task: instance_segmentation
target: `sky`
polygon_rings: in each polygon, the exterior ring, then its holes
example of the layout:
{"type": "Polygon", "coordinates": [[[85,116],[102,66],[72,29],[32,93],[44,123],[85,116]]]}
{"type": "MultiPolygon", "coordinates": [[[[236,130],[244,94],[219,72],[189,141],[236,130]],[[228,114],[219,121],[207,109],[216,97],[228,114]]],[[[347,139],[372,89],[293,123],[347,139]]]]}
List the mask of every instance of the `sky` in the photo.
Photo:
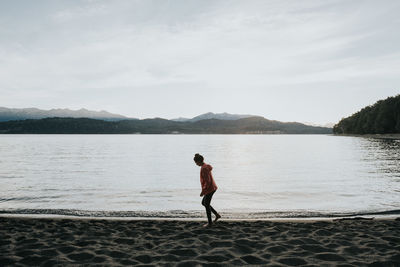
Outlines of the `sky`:
{"type": "Polygon", "coordinates": [[[10,1],[0,0],[0,99],[0,106],[12,108],[34,107],[44,109],[60,108],[102,110],[138,118],[161,118],[193,117],[206,112],[260,115],[272,120],[308,122],[322,124],[336,122],[379,100],[400,93],[400,1],[338,0],[267,0],[238,1],[176,0],[78,1],[70,0],[10,1]]]}

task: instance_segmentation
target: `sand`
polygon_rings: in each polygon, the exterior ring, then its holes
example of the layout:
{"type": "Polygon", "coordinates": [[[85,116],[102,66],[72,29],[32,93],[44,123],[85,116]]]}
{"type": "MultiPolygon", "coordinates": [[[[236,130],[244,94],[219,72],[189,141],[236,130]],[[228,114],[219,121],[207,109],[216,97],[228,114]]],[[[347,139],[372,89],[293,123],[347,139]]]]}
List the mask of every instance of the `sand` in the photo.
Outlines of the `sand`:
{"type": "Polygon", "coordinates": [[[400,266],[400,219],[378,220],[306,221],[219,221],[213,228],[203,229],[204,221],[154,220],[103,220],[44,218],[12,218],[0,217],[0,266],[24,266],[85,265],[108,266],[112,265],[201,266],[253,265],[285,266],[400,266]]]}

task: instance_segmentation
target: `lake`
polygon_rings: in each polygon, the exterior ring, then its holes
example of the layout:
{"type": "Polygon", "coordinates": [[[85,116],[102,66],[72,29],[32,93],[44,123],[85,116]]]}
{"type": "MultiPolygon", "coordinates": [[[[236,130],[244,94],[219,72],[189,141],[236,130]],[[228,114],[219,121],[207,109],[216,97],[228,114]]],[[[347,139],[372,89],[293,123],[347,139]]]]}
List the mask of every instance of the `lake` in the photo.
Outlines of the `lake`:
{"type": "Polygon", "coordinates": [[[212,199],[212,207],[230,217],[288,217],[331,216],[337,214],[368,214],[378,212],[398,211],[400,207],[400,140],[392,140],[325,135],[0,135],[0,211],[11,213],[63,214],[95,216],[148,216],[171,217],[194,217],[205,216],[201,205],[199,173],[200,169],[193,161],[194,153],[201,153],[205,158],[205,162],[212,165],[214,178],[219,188],[212,199]]]}

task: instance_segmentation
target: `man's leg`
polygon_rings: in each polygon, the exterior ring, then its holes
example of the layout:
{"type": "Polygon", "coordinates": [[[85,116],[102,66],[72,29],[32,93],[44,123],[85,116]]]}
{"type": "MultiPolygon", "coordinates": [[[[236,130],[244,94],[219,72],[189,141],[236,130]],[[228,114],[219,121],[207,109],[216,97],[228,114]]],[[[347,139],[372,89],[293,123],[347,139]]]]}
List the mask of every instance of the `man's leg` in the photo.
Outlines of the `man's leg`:
{"type": "MultiPolygon", "coordinates": [[[[221,216],[211,205],[210,203],[210,209],[211,211],[215,216],[216,217],[214,221],[215,223],[220,217],[221,219],[221,216]]],[[[210,201],[211,203],[211,199],[213,195],[215,192],[215,191],[209,194],[211,195],[210,197],[210,201]]]]}
{"type": "Polygon", "coordinates": [[[208,220],[208,223],[211,224],[212,224],[211,213],[211,208],[210,204],[212,196],[214,192],[213,192],[209,194],[206,194],[203,198],[202,205],[205,206],[207,216],[208,220]]]}
{"type": "Polygon", "coordinates": [[[217,216],[218,214],[218,212],[210,205],[211,212],[215,215],[217,216]]]}

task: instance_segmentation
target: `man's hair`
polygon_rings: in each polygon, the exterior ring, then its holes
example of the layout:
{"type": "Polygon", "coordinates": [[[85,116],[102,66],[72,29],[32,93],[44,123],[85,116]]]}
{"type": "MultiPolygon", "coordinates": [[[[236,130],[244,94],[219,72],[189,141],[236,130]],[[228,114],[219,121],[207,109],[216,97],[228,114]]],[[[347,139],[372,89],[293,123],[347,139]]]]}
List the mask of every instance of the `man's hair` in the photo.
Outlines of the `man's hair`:
{"type": "Polygon", "coordinates": [[[204,157],[201,155],[197,153],[196,153],[194,157],[194,161],[197,162],[203,163],[202,162],[204,161],[204,157]]]}

